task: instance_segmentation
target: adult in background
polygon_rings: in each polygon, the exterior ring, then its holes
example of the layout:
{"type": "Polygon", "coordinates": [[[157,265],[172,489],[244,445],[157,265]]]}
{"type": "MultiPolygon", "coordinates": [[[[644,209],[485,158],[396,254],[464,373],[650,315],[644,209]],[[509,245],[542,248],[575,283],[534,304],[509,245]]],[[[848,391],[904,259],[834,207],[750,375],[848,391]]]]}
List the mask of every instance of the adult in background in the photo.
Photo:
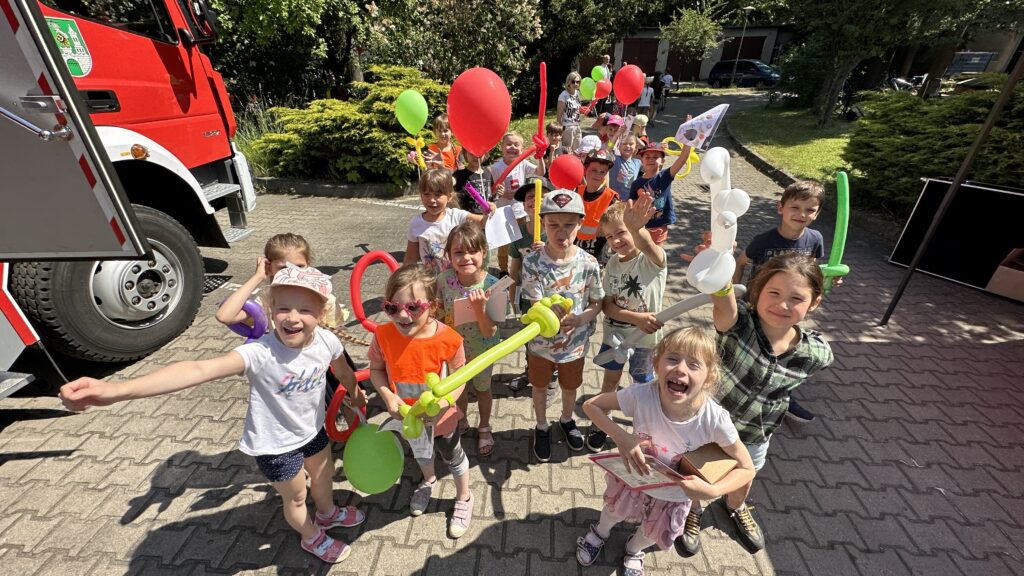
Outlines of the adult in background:
{"type": "Polygon", "coordinates": [[[582,135],[580,125],[580,94],[579,89],[581,78],[579,72],[573,71],[567,75],[563,89],[558,98],[556,118],[563,129],[562,140],[567,149],[574,150],[579,146],[582,135]]]}
{"type": "MultiPolygon", "coordinates": [[[[604,72],[604,77],[611,81],[612,73],[611,56],[605,53],[602,57],[602,63],[600,65],[604,72]]],[[[606,104],[611,102],[609,97],[597,103],[597,113],[599,114],[605,112],[606,104]]]]}
{"type": "Polygon", "coordinates": [[[665,90],[665,85],[662,79],[664,74],[657,70],[654,74],[651,84],[651,88],[653,89],[653,101],[649,116],[649,120],[652,124],[655,120],[657,112],[663,104],[664,98],[663,93],[665,90]]]}
{"type": "Polygon", "coordinates": [[[668,70],[667,70],[661,78],[663,84],[662,91],[662,96],[660,102],[661,110],[664,110],[667,100],[669,92],[672,88],[672,86],[674,79],[668,70]]]}

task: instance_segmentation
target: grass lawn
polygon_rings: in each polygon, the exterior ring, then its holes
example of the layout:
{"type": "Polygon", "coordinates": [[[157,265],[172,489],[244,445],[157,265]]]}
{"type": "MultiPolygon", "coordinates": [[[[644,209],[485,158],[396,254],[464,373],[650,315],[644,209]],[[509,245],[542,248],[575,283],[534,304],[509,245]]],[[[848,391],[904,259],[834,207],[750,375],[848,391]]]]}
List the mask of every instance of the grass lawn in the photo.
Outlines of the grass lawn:
{"type": "Polygon", "coordinates": [[[854,124],[838,118],[831,128],[815,128],[815,118],[809,110],[795,110],[759,107],[742,112],[728,119],[730,129],[735,136],[772,164],[797,178],[811,178],[823,181],[832,181],[837,170],[842,169],[849,170],[841,155],[849,140],[849,133],[854,124]]]}

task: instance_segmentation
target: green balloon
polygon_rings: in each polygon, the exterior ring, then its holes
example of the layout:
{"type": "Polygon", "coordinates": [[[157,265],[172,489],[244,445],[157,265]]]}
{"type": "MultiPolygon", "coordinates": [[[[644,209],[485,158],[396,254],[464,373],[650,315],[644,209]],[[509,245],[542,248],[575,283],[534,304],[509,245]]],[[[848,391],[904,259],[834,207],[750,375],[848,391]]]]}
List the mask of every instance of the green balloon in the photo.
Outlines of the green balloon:
{"type": "Polygon", "coordinates": [[[395,102],[395,113],[399,122],[408,133],[415,136],[424,126],[427,120],[428,112],[427,104],[423,96],[418,91],[411,89],[407,89],[400,94],[395,102]]]}
{"type": "Polygon", "coordinates": [[[377,494],[389,490],[401,476],[404,464],[404,454],[395,434],[389,431],[378,431],[376,427],[364,423],[357,427],[346,442],[343,454],[343,463],[345,474],[354,488],[368,494],[377,494]]]}
{"type": "Polygon", "coordinates": [[[594,98],[596,87],[596,82],[591,78],[585,78],[581,81],[580,90],[580,95],[583,100],[591,100],[594,98]]]}
{"type": "Polygon", "coordinates": [[[591,78],[596,82],[606,78],[606,72],[602,65],[597,65],[592,68],[591,73],[591,78]]]}

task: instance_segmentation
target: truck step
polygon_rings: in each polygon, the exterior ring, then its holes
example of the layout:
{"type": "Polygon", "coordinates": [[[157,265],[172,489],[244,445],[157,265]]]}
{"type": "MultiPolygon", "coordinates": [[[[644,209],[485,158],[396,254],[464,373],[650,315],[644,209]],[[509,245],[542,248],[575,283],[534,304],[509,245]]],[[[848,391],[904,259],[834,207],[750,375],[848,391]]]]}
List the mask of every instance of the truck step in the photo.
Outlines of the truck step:
{"type": "Polygon", "coordinates": [[[230,227],[223,230],[223,234],[226,240],[230,243],[235,243],[244,239],[252,233],[254,229],[250,227],[246,228],[230,227]]]}
{"type": "Polygon", "coordinates": [[[34,376],[30,374],[18,373],[14,372],[0,371],[0,399],[7,397],[35,380],[34,376]]]}
{"type": "Polygon", "coordinates": [[[237,184],[215,182],[202,187],[206,201],[211,202],[219,198],[232,194],[239,193],[241,190],[241,186],[237,184]]]}

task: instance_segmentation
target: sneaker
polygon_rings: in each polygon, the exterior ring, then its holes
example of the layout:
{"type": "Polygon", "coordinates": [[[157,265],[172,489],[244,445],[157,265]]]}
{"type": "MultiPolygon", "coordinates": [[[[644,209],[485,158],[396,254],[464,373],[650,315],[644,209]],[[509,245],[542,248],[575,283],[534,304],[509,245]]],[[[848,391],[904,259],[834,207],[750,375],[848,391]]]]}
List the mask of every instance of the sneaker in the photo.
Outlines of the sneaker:
{"type": "Polygon", "coordinates": [[[471,522],[474,504],[474,499],[472,495],[468,501],[462,501],[456,500],[454,508],[448,529],[448,534],[450,538],[457,539],[466,533],[469,527],[471,522]]]}
{"type": "Polygon", "coordinates": [[[412,516],[419,516],[427,509],[432,495],[432,490],[436,482],[426,483],[421,483],[413,492],[410,502],[410,511],[412,516]]]}
{"type": "Polygon", "coordinates": [[[685,520],[684,533],[677,537],[674,542],[674,547],[677,553],[682,557],[686,558],[694,556],[699,551],[701,546],[700,533],[701,511],[694,511],[692,507],[685,520]]]}
{"type": "Polygon", "coordinates": [[[787,412],[787,416],[788,416],[800,422],[809,422],[815,419],[815,415],[798,403],[795,399],[791,398],[787,412]]]}
{"type": "Polygon", "coordinates": [[[582,450],[584,446],[584,439],[582,434],[577,427],[574,420],[570,420],[567,422],[563,422],[559,419],[559,424],[565,436],[567,444],[571,450],[577,452],[582,450]]]}
{"type": "Polygon", "coordinates": [[[535,456],[539,462],[548,462],[550,458],[550,429],[546,430],[541,430],[535,427],[534,432],[533,451],[535,456]]]}
{"type": "Polygon", "coordinates": [[[590,566],[595,562],[605,543],[605,539],[601,537],[596,531],[596,525],[591,525],[588,531],[585,535],[578,538],[576,557],[579,564],[583,566],[590,566]]]}
{"type": "Polygon", "coordinates": [[[596,453],[602,451],[607,438],[607,434],[596,426],[591,425],[586,440],[586,446],[589,451],[596,453]]]}
{"type": "Polygon", "coordinates": [[[365,521],[365,515],[354,506],[340,507],[335,505],[335,511],[330,515],[326,516],[322,516],[319,512],[315,514],[314,522],[319,528],[327,529],[337,527],[343,527],[347,528],[357,526],[361,524],[365,521]]]}
{"type": "Polygon", "coordinates": [[[720,498],[721,505],[733,521],[737,529],[739,540],[753,553],[761,550],[765,547],[763,533],[751,513],[752,507],[745,504],[740,510],[730,510],[727,505],[724,498],[720,498]]]}
{"type": "Polygon", "coordinates": [[[320,529],[319,533],[313,542],[308,544],[306,541],[300,540],[300,545],[302,549],[316,556],[323,561],[332,564],[340,562],[344,560],[351,554],[351,547],[346,543],[328,536],[324,530],[320,529]]]}
{"type": "Polygon", "coordinates": [[[559,386],[557,381],[549,384],[547,388],[546,395],[546,402],[548,406],[553,405],[559,391],[559,386]]]}

